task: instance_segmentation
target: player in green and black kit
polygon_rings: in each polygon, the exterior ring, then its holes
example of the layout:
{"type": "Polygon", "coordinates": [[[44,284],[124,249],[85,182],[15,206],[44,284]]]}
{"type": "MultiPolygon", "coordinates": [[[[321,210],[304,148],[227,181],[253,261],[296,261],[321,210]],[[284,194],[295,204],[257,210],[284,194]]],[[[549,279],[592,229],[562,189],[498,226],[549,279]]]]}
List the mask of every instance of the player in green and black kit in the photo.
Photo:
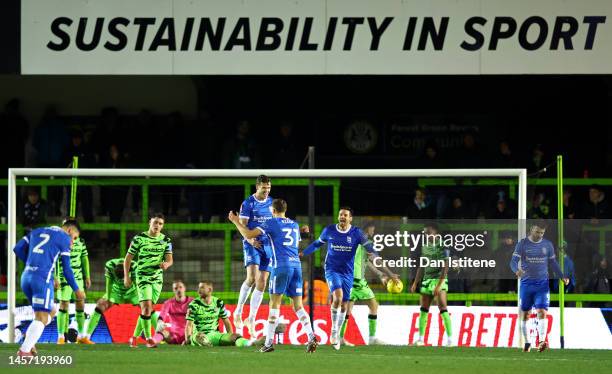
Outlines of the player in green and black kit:
{"type": "MultiPolygon", "coordinates": [[[[229,317],[229,313],[226,309],[223,301],[212,295],[213,289],[213,284],[209,281],[204,281],[199,283],[198,288],[198,293],[200,297],[190,302],[186,318],[185,335],[185,344],[208,347],[217,346],[227,346],[248,347],[255,343],[248,340],[233,332],[229,317]],[[222,319],[226,333],[219,332],[219,319],[222,319]]],[[[261,344],[262,339],[256,342],[261,344]]]]}
{"type": "Polygon", "coordinates": [[[139,318],[133,335],[130,339],[130,347],[136,347],[138,337],[144,332],[148,348],[156,348],[156,343],[152,338],[151,329],[152,323],[155,328],[159,314],[153,310],[153,305],[158,301],[163,285],[163,272],[173,264],[172,246],[171,239],[161,232],[165,222],[164,214],[157,213],[149,220],[149,230],[135,236],[130,245],[124,261],[124,286],[130,289],[133,281],[129,273],[132,261],[136,258],[135,283],[137,288],[138,298],[141,308],[141,314],[139,318]]]}
{"type": "MultiPolygon", "coordinates": [[[[123,282],[124,276],[124,258],[117,258],[109,260],[105,264],[105,280],[106,278],[105,294],[97,301],[95,311],[90,318],[85,338],[89,339],[96,328],[103,313],[116,304],[127,304],[138,305],[138,298],[137,289],[135,284],[128,288],[125,287],[123,282]]],[[[130,278],[135,279],[134,269],[135,265],[133,262],[130,271],[130,278]]],[[[91,344],[93,344],[90,339],[91,344]]]]}
{"type": "MultiPolygon", "coordinates": [[[[84,299],[76,300],[72,289],[63,275],[61,261],[58,261],[55,268],[55,282],[57,290],[57,297],[60,305],[56,320],[57,324],[58,336],[57,344],[65,344],[65,333],[67,332],[69,323],[69,306],[71,300],[75,300],[75,313],[78,329],[78,335],[77,342],[83,344],[91,344],[91,341],[85,337],[84,324],[85,326],[84,299]]],[[[88,255],[87,247],[83,239],[80,237],[73,242],[70,253],[70,261],[76,282],[81,290],[87,289],[91,286],[88,255]]]]}
{"type": "Polygon", "coordinates": [[[425,242],[417,253],[419,259],[422,257],[435,261],[444,260],[445,267],[435,267],[431,266],[423,268],[419,267],[414,281],[411,287],[412,294],[419,288],[420,299],[419,338],[415,345],[420,346],[425,345],[424,338],[428,317],[430,305],[434,298],[437,298],[439,312],[442,318],[444,327],[447,335],[447,346],[452,346],[452,329],[451,320],[447,308],[447,296],[448,286],[447,279],[449,251],[444,248],[441,244],[441,237],[437,225],[433,223],[431,224],[426,224],[423,232],[426,237],[425,242]]]}
{"type": "MultiPolygon", "coordinates": [[[[373,292],[369,286],[365,276],[366,267],[372,270],[380,279],[385,287],[388,279],[399,279],[398,275],[393,273],[387,267],[382,267],[384,273],[374,266],[369,257],[370,256],[363,246],[359,245],[356,251],[354,263],[354,279],[351,291],[349,304],[348,304],[346,317],[340,331],[341,344],[349,346],[355,346],[344,338],[351,312],[356,301],[366,301],[369,309],[368,321],[369,329],[368,345],[385,344],[376,337],[378,303],[373,292]]],[[[375,226],[372,221],[363,225],[363,231],[368,237],[371,240],[375,232],[375,226]]]]}

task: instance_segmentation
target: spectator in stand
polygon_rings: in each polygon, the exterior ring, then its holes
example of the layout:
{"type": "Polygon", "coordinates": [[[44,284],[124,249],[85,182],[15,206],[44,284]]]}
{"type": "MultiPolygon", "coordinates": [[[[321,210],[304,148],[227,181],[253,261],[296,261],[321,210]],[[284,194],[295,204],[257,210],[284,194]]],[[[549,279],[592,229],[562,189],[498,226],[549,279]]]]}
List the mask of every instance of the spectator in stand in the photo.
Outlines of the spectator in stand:
{"type": "Polygon", "coordinates": [[[491,219],[497,219],[501,220],[516,219],[517,215],[513,208],[513,201],[507,199],[505,191],[499,191],[496,195],[495,207],[489,215],[491,219]]]}
{"type": "MultiPolygon", "coordinates": [[[[210,115],[206,112],[200,112],[197,120],[188,122],[186,129],[186,163],[185,167],[192,169],[210,169],[218,167],[215,161],[216,152],[214,131],[215,127],[211,120],[210,115]]],[[[212,216],[212,203],[213,205],[212,190],[215,187],[201,186],[188,186],[186,189],[186,196],[191,223],[209,223],[212,216]]],[[[209,231],[197,231],[195,230],[190,233],[193,238],[200,236],[205,237],[209,235],[209,231]]]]}
{"type": "Polygon", "coordinates": [[[480,148],[476,142],[474,135],[470,133],[464,135],[463,140],[463,148],[457,151],[457,157],[455,158],[458,168],[475,168],[482,167],[484,158],[480,148]]]}
{"type": "Polygon", "coordinates": [[[494,163],[493,167],[498,168],[513,168],[517,167],[516,161],[514,158],[509,142],[504,140],[499,143],[499,152],[494,159],[495,165],[494,163]]]}
{"type": "Polygon", "coordinates": [[[2,158],[2,175],[6,175],[8,167],[23,167],[25,164],[25,154],[26,144],[29,134],[29,126],[27,121],[20,111],[20,101],[16,97],[6,103],[4,112],[0,116],[0,126],[5,134],[10,134],[10,136],[2,136],[0,142],[0,146],[4,154],[2,158]]]}
{"type": "Polygon", "coordinates": [[[406,215],[409,219],[413,220],[417,220],[430,219],[434,218],[434,209],[430,204],[427,198],[427,194],[425,190],[421,188],[417,188],[412,202],[408,206],[406,215]]]}
{"type": "Polygon", "coordinates": [[[547,197],[544,192],[536,192],[533,196],[532,201],[532,205],[527,214],[527,219],[546,219],[550,218],[551,211],[550,206],[550,201],[547,197]]]}
{"type": "MultiPolygon", "coordinates": [[[[64,162],[63,153],[69,142],[69,136],[64,122],[58,115],[56,108],[53,106],[47,106],[41,122],[34,132],[33,145],[36,151],[37,157],[37,166],[43,168],[58,168],[67,166],[64,162]]],[[[49,215],[61,215],[60,208],[62,197],[62,188],[56,187],[51,187],[48,189],[49,215]]]]}
{"type": "Polygon", "coordinates": [[[598,220],[603,219],[609,218],[609,210],[608,201],[604,192],[600,186],[596,185],[592,185],[589,189],[589,195],[588,202],[583,206],[582,213],[582,218],[589,219],[594,223],[598,223],[598,220]]]}
{"type": "MultiPolygon", "coordinates": [[[[301,160],[298,152],[305,154],[305,150],[300,150],[296,143],[293,125],[287,121],[282,121],[279,127],[279,131],[277,140],[271,148],[274,152],[271,156],[272,164],[274,168],[285,169],[299,168],[301,160]]],[[[293,206],[289,202],[289,206],[293,206]]]]}
{"type": "MultiPolygon", "coordinates": [[[[122,222],[122,218],[125,207],[129,189],[129,186],[105,186],[101,188],[101,203],[104,214],[108,214],[110,223],[118,223],[122,222]]],[[[112,144],[101,161],[102,167],[108,169],[118,169],[127,167],[125,159],[117,144],[112,144]]],[[[113,247],[119,246],[119,231],[109,231],[109,239],[113,247]]]]}
{"type": "Polygon", "coordinates": [[[113,107],[106,107],[101,110],[100,119],[100,124],[98,125],[93,138],[94,140],[92,147],[93,152],[99,155],[106,155],[111,144],[121,141],[128,141],[125,137],[126,134],[120,132],[120,116],[117,108],[113,107]]]}
{"type": "MultiPolygon", "coordinates": [[[[96,157],[92,149],[89,144],[85,142],[83,134],[80,130],[73,130],[70,138],[70,142],[67,148],[65,149],[63,158],[64,160],[63,164],[69,167],[72,166],[73,157],[78,157],[78,164],[79,168],[93,168],[97,167],[96,157]]],[[[93,196],[92,187],[79,185],[77,189],[77,203],[81,208],[81,212],[83,216],[84,222],[93,222],[94,218],[93,207],[93,196]]],[[[69,204],[70,199],[67,199],[67,204],[69,204]]]]}
{"type": "Polygon", "coordinates": [[[47,207],[46,201],[40,198],[38,190],[34,188],[27,189],[26,199],[22,208],[20,220],[24,227],[25,234],[28,235],[33,229],[46,223],[47,207]]]}
{"type": "Polygon", "coordinates": [[[572,190],[568,189],[564,189],[563,194],[563,215],[565,219],[572,219],[576,218],[576,205],[573,198],[572,197],[573,195],[572,190]]]}
{"type": "Polygon", "coordinates": [[[534,148],[532,152],[532,156],[527,163],[528,167],[527,168],[529,173],[535,173],[541,171],[546,165],[545,151],[542,145],[538,143],[534,148]]]}
{"type": "Polygon", "coordinates": [[[223,151],[224,168],[243,169],[251,169],[261,167],[259,147],[253,138],[250,131],[251,127],[250,122],[243,120],[238,123],[236,129],[236,133],[235,137],[225,143],[223,151]]]}
{"type": "MultiPolygon", "coordinates": [[[[604,257],[600,255],[596,255],[594,258],[595,265],[593,270],[587,279],[585,291],[589,293],[604,294],[608,294],[612,293],[612,288],[610,283],[612,278],[610,272],[608,265],[608,260],[604,257]]],[[[605,303],[591,303],[591,307],[606,307],[605,303]]]]}
{"type": "Polygon", "coordinates": [[[441,158],[441,156],[438,148],[434,141],[428,141],[425,147],[424,153],[422,159],[419,164],[419,168],[429,169],[433,169],[444,168],[445,166],[444,162],[441,158]]]}
{"type": "Polygon", "coordinates": [[[465,205],[462,197],[456,194],[452,199],[449,210],[446,216],[450,219],[466,219],[473,218],[469,211],[469,208],[465,205]]]}

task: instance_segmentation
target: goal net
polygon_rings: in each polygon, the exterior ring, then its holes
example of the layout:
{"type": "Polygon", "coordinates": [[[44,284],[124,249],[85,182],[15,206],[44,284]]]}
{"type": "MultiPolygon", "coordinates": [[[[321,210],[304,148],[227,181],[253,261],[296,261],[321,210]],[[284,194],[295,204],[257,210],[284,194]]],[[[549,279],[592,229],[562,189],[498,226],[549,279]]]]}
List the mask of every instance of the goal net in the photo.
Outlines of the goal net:
{"type": "MultiPolygon", "coordinates": [[[[9,204],[7,225],[3,226],[7,235],[7,309],[0,311],[7,326],[0,339],[11,342],[18,340],[32,318],[32,312],[18,281],[25,265],[17,260],[12,250],[18,240],[35,227],[57,225],[70,213],[71,197],[76,192],[76,214],[87,250],[91,285],[87,290],[86,314],[92,314],[96,300],[105,294],[105,263],[112,259],[124,257],[133,237],[147,230],[152,213],[161,212],[166,216],[163,232],[173,239],[174,265],[164,273],[164,284],[158,304],[173,296],[172,283],[180,279],[186,284],[188,296],[196,296],[198,282],[205,280],[213,282],[215,292],[232,310],[246,276],[241,236],[227,218],[228,210],[238,211],[243,200],[255,193],[255,180],[261,173],[270,177],[272,186],[270,196],[286,200],[288,207],[287,216],[311,227],[312,237],[303,239],[302,248],[318,237],[326,226],[336,224],[340,207],[349,206],[355,211],[352,224],[365,231],[380,258],[374,266],[364,266],[362,275],[357,264],[355,275],[363,277],[381,305],[418,305],[418,295],[409,292],[417,268],[409,265],[422,243],[419,238],[426,226],[435,223],[440,234],[449,239],[443,245],[456,251],[451,255],[458,261],[473,261],[460,272],[449,269],[449,303],[453,305],[516,305],[516,287],[516,278],[508,271],[506,263],[492,270],[472,265],[490,260],[506,261],[497,249],[505,245],[506,238],[515,241],[525,236],[525,220],[527,216],[527,177],[525,169],[504,169],[324,170],[205,170],[109,169],[10,169],[8,183],[9,204]],[[377,265],[383,265],[403,282],[401,292],[385,286],[387,271],[377,265]],[[488,218],[500,201],[506,205],[494,218],[488,218]],[[507,286],[506,296],[499,296],[502,282],[507,286]],[[309,203],[314,199],[315,212],[309,212],[309,203]],[[311,180],[314,185],[314,193],[308,194],[311,180]],[[492,183],[492,177],[503,183],[492,183]]],[[[302,261],[305,305],[326,306],[329,302],[324,269],[326,246],[302,261]]],[[[99,329],[112,329],[112,339],[132,333],[133,320],[117,313],[138,313],[134,307],[105,315],[106,319],[99,329]]],[[[55,341],[56,335],[51,323],[41,341],[55,341]]],[[[359,314],[355,314],[355,325],[368,324],[359,314]]],[[[70,304],[70,323],[74,325],[74,304],[70,304]]],[[[318,313],[330,313],[327,307],[316,309],[318,313]]],[[[432,320],[432,332],[437,328],[437,321],[432,320]]],[[[99,341],[105,342],[103,334],[99,332],[99,341]]]]}

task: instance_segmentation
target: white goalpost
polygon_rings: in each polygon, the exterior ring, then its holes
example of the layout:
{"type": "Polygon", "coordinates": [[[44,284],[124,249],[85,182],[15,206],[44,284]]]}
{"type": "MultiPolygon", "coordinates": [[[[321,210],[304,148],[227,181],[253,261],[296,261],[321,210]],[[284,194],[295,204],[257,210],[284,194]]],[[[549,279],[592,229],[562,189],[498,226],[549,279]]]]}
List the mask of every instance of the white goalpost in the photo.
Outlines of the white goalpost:
{"type": "Polygon", "coordinates": [[[525,237],[526,228],[524,224],[527,210],[527,169],[272,169],[268,170],[260,169],[241,170],[215,169],[78,169],[11,168],[8,172],[8,211],[7,280],[8,284],[7,292],[8,335],[10,344],[15,342],[15,322],[17,281],[16,276],[16,258],[13,249],[17,241],[16,235],[17,223],[17,178],[22,177],[48,177],[52,176],[63,177],[171,177],[180,178],[203,178],[207,177],[230,178],[255,178],[259,175],[264,174],[273,177],[300,178],[344,178],[373,177],[377,178],[426,177],[452,177],[459,178],[482,177],[518,177],[518,206],[519,238],[525,237]]]}

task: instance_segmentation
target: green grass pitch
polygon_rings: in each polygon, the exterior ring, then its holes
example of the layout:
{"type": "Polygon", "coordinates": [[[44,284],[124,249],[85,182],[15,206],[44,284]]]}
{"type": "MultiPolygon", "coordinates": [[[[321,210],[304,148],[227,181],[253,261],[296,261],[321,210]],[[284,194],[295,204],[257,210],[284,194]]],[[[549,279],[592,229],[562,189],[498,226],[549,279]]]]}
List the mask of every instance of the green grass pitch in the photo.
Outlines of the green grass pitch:
{"type": "MultiPolygon", "coordinates": [[[[38,344],[39,355],[72,355],[73,363],[68,372],[117,374],[122,373],[136,373],[141,374],[197,372],[208,373],[247,374],[266,373],[310,374],[327,373],[373,374],[394,373],[468,373],[472,374],[521,373],[541,374],[546,373],[577,373],[582,374],[609,373],[612,367],[612,351],[594,350],[551,350],[541,353],[536,352],[524,353],[517,349],[408,347],[386,346],[343,348],[336,352],[329,346],[320,346],[315,354],[305,354],[304,347],[284,345],[278,346],[274,353],[261,354],[254,348],[241,348],[229,347],[209,348],[187,347],[163,345],[155,349],[147,349],[143,346],[132,350],[126,345],[99,345],[91,346],[38,344]]],[[[0,344],[1,371],[8,367],[8,356],[16,353],[17,345],[0,344]]],[[[49,373],[66,371],[66,367],[36,367],[34,371],[49,373]]]]}

